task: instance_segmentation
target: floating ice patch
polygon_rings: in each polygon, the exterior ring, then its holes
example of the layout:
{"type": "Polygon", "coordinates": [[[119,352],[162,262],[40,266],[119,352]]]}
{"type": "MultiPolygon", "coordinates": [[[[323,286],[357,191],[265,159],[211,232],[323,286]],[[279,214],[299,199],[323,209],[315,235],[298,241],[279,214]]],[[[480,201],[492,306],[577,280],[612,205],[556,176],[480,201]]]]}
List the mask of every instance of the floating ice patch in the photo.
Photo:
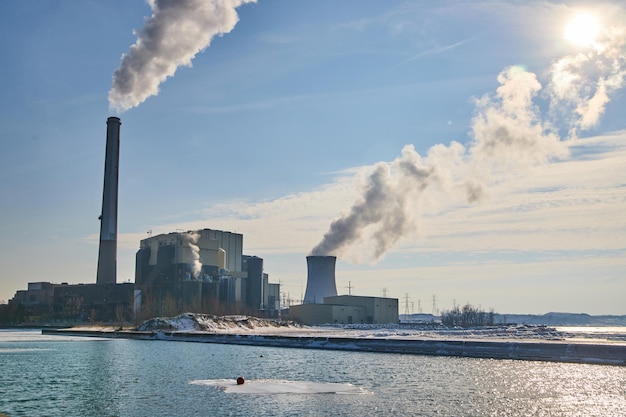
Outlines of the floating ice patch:
{"type": "Polygon", "coordinates": [[[235,379],[214,379],[210,380],[195,380],[190,382],[190,384],[211,386],[216,387],[227,393],[260,394],[368,394],[366,390],[348,383],[325,383],[305,381],[270,380],[266,379],[260,380],[248,380],[243,384],[238,385],[235,379]]]}

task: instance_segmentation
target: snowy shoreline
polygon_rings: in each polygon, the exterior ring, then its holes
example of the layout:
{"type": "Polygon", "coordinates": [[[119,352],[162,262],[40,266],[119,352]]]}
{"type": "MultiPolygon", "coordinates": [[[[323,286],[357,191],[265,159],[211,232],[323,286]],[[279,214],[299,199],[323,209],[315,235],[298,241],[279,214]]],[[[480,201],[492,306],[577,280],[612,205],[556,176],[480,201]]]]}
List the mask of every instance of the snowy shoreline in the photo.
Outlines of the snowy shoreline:
{"type": "Polygon", "coordinates": [[[562,341],[512,340],[456,340],[448,338],[434,339],[422,339],[395,337],[350,337],[348,332],[346,336],[312,335],[236,333],[223,333],[196,331],[130,330],[119,331],[76,328],[72,329],[43,329],[42,334],[92,337],[208,343],[289,348],[315,349],[425,355],[541,361],[563,362],[626,366],[626,344],[618,343],[599,343],[562,341]]]}

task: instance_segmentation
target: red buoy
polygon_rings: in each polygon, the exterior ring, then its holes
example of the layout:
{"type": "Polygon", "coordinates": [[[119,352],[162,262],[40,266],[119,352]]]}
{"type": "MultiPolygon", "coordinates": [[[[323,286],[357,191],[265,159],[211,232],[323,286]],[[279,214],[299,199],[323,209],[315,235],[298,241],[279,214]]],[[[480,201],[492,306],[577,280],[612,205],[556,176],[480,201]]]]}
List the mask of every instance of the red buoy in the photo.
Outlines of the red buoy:
{"type": "Polygon", "coordinates": [[[238,385],[240,385],[244,384],[245,381],[243,377],[239,376],[241,377],[238,377],[236,381],[238,385]]]}

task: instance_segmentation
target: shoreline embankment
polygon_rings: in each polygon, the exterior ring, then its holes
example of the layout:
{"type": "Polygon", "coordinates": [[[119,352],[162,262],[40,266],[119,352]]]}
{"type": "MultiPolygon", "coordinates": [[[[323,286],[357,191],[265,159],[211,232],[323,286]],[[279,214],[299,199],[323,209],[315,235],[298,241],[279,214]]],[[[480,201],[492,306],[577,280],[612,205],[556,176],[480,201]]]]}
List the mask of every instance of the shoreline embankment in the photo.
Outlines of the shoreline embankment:
{"type": "Polygon", "coordinates": [[[441,356],[559,362],[626,366],[626,345],[618,344],[576,343],[565,341],[521,341],[500,340],[488,341],[482,340],[422,339],[337,337],[333,336],[307,336],[252,334],[230,334],[203,332],[187,332],[183,331],[83,330],[75,329],[42,329],[42,334],[124,339],[154,340],[205,343],[228,344],[271,347],[390,353],[441,356]]]}

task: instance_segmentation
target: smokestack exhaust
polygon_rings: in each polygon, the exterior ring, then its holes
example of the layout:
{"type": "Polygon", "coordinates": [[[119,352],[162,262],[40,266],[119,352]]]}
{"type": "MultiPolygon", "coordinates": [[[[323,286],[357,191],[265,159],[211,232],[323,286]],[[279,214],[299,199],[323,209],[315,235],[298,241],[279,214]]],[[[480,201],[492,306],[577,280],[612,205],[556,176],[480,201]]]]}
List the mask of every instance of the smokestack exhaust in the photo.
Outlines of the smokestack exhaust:
{"type": "Polygon", "coordinates": [[[96,284],[116,284],[117,223],[118,195],[119,157],[120,135],[121,120],[117,117],[108,117],[107,122],[106,153],[105,161],[103,195],[101,216],[99,218],[101,222],[98,264],[96,284]]]}
{"type": "Polygon", "coordinates": [[[308,269],[307,286],[303,303],[314,303],[323,304],[324,297],[337,296],[337,292],[335,278],[335,272],[336,256],[306,256],[308,269]]]}

